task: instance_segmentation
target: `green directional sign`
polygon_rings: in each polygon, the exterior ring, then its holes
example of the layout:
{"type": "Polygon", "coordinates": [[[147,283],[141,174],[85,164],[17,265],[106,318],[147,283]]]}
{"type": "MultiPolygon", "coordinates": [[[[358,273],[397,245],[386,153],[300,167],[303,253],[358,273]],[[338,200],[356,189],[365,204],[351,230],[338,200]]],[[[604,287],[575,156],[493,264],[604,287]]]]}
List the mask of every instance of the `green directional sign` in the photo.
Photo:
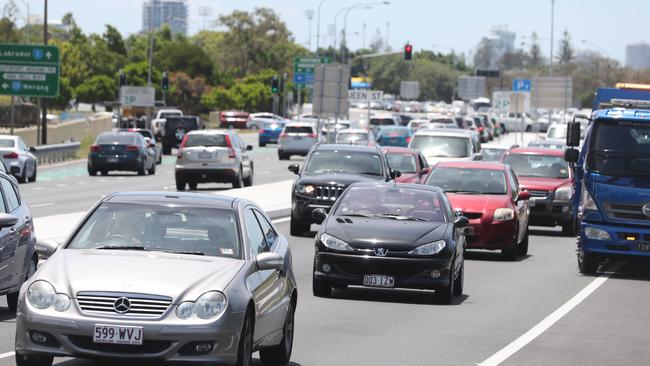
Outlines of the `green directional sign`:
{"type": "Polygon", "coordinates": [[[314,70],[317,65],[322,64],[327,64],[331,62],[331,58],[322,56],[324,57],[298,57],[294,58],[294,76],[293,81],[298,87],[302,87],[306,85],[312,85],[314,78],[314,70]]]}
{"type": "Polygon", "coordinates": [[[54,46],[34,45],[0,44],[0,95],[7,95],[37,97],[56,97],[59,93],[60,58],[58,48],[54,46]]]}

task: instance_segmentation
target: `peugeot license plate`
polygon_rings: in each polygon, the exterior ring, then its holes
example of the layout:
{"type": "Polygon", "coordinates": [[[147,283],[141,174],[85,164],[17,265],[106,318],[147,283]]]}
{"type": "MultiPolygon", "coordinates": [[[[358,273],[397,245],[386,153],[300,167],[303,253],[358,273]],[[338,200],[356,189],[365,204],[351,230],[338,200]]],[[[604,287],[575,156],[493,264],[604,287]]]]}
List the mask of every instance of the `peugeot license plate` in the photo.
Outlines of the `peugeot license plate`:
{"type": "Polygon", "coordinates": [[[382,275],[364,275],[363,281],[363,285],[369,287],[373,287],[394,288],[394,277],[382,275]]]}
{"type": "Polygon", "coordinates": [[[95,325],[94,329],[93,342],[96,343],[119,344],[126,345],[143,345],[143,327],[116,326],[112,325],[95,325]]]}

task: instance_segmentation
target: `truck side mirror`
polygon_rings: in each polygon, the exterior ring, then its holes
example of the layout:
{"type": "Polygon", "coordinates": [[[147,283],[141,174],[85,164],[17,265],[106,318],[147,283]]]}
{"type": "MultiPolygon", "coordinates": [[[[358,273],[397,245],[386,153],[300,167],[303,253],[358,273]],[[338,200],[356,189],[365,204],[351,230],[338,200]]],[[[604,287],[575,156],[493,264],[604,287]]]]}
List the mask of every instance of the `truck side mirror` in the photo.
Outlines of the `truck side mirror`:
{"type": "Polygon", "coordinates": [[[580,145],[581,135],[581,126],[579,122],[571,122],[567,124],[567,129],[566,142],[567,146],[574,147],[580,145]]]}
{"type": "Polygon", "coordinates": [[[579,151],[576,149],[570,148],[565,150],[564,156],[564,160],[570,163],[577,163],[579,158],[579,151]]]}

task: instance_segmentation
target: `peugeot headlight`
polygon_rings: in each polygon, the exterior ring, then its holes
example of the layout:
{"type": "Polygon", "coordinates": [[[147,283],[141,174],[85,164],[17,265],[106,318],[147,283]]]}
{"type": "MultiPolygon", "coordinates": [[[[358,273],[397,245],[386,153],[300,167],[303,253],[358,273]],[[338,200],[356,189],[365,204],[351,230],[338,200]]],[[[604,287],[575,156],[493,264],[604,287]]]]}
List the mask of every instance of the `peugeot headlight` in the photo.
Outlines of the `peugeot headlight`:
{"type": "Polygon", "coordinates": [[[58,312],[66,311],[70,306],[71,302],[70,297],[64,294],[57,293],[53,285],[48,282],[43,280],[39,280],[31,284],[28,289],[26,297],[28,302],[37,309],[45,310],[51,307],[58,312]]]}
{"type": "Polygon", "coordinates": [[[415,255],[433,255],[438,253],[442,251],[446,246],[446,242],[444,240],[440,240],[435,242],[425,244],[418,247],[408,252],[408,254],[415,255]]]}
{"type": "Polygon", "coordinates": [[[313,195],[315,192],[315,186],[307,184],[308,185],[298,184],[296,188],[297,193],[308,195],[313,195]]]}
{"type": "Polygon", "coordinates": [[[353,248],[343,241],[328,234],[325,233],[321,235],[321,241],[327,248],[340,251],[353,251],[353,248]]]}
{"type": "Polygon", "coordinates": [[[555,192],[554,199],[560,201],[570,201],[573,195],[573,188],[571,185],[567,185],[559,188],[555,190],[555,192]]]}
{"type": "Polygon", "coordinates": [[[214,318],[223,313],[226,308],[227,302],[225,295],[223,293],[216,291],[211,291],[202,295],[195,301],[186,301],[179,304],[176,310],[177,316],[181,319],[187,319],[194,315],[202,320],[214,318]]]}
{"type": "Polygon", "coordinates": [[[493,221],[508,221],[514,219],[514,210],[510,208],[499,208],[495,210],[493,217],[493,221]]]}
{"type": "Polygon", "coordinates": [[[592,227],[585,227],[585,235],[588,239],[599,240],[608,241],[606,240],[611,240],[611,238],[608,232],[604,230],[592,227]]]}

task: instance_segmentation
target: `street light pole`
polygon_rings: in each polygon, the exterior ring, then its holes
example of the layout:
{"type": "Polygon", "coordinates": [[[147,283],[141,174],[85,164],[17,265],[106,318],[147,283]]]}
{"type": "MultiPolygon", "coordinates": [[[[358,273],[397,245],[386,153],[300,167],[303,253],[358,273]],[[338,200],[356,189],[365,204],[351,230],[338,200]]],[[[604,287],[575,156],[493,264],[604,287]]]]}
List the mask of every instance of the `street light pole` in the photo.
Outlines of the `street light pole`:
{"type": "Polygon", "coordinates": [[[318,56],[320,41],[320,26],[321,12],[321,8],[323,4],[323,3],[328,0],[321,0],[319,3],[317,11],[317,21],[316,40],[316,53],[318,56]]]}
{"type": "Polygon", "coordinates": [[[551,35],[550,48],[549,69],[549,76],[552,76],[553,72],[552,67],[553,69],[553,59],[554,37],[554,8],[555,0],[551,0],[551,35]]]}
{"type": "MultiPolygon", "coordinates": [[[[41,144],[47,144],[47,98],[42,98],[41,101],[42,108],[41,131],[41,144]]],[[[43,35],[44,45],[48,45],[48,0],[44,0],[44,14],[43,35]]]]}

